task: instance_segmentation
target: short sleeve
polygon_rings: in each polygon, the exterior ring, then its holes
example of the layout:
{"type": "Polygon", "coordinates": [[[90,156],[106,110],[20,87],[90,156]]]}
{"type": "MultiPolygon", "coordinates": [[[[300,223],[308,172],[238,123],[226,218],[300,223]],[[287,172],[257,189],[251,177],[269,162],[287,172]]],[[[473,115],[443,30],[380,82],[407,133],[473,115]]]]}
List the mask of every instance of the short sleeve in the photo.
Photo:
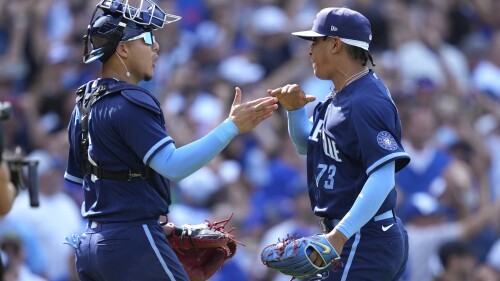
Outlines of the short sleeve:
{"type": "Polygon", "coordinates": [[[115,113],[114,123],[115,129],[132,151],[146,163],[155,155],[156,151],[172,142],[172,139],[168,136],[162,119],[162,115],[149,109],[142,107],[130,102],[124,102],[122,107],[115,113]],[[154,152],[150,150],[154,148],[154,152]]]}
{"type": "Polygon", "coordinates": [[[76,106],[72,113],[68,127],[68,140],[70,144],[69,149],[68,157],[67,166],[64,178],[69,181],[81,185],[83,182],[83,178],[81,172],[80,166],[77,159],[82,152],[76,150],[80,148],[79,143],[78,136],[80,136],[81,131],[80,120],[79,122],[78,111],[76,106]]]}
{"type": "Polygon", "coordinates": [[[390,161],[396,161],[396,171],[398,171],[408,164],[409,160],[409,156],[404,150],[401,144],[401,125],[396,108],[388,96],[387,98],[370,99],[370,102],[357,100],[353,104],[353,109],[358,113],[353,115],[352,122],[359,141],[359,151],[367,176],[384,164],[390,161]]]}

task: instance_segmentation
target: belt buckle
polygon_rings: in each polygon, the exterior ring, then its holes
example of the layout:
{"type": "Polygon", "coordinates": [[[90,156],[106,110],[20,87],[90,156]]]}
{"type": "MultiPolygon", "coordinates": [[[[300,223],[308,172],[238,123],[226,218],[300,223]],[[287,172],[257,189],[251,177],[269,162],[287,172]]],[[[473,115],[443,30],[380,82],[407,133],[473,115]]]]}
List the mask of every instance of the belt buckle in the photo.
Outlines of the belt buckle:
{"type": "Polygon", "coordinates": [[[129,170],[128,173],[128,177],[127,181],[131,181],[132,178],[141,177],[142,177],[142,174],[140,173],[136,173],[131,170],[129,170]]]}
{"type": "Polygon", "coordinates": [[[320,227],[322,230],[322,231],[326,233],[327,231],[328,233],[328,228],[325,222],[325,218],[324,218],[320,220],[319,223],[320,227]]]}

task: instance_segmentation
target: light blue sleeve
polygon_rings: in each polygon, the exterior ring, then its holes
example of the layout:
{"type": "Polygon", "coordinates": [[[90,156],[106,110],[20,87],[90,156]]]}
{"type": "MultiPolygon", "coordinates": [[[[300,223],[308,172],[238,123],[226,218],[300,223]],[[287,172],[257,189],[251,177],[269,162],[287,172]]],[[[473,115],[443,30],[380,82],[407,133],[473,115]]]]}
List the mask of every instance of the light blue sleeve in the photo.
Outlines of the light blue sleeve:
{"type": "Polygon", "coordinates": [[[238,133],[238,129],[232,120],[228,118],[221,124],[205,136],[187,145],[177,148],[171,143],[161,149],[154,155],[149,164],[150,167],[163,176],[173,181],[177,182],[193,173],[208,163],[225,148],[238,133]]]}
{"type": "Polygon", "coordinates": [[[335,228],[341,232],[348,238],[349,238],[368,222],[376,213],[392,189],[395,185],[395,162],[391,161],[381,167],[370,175],[350,210],[335,228]]]}
{"type": "Polygon", "coordinates": [[[305,107],[295,110],[291,111],[287,111],[288,119],[288,126],[289,134],[299,154],[306,155],[307,153],[308,138],[313,126],[312,122],[307,118],[305,107]]]}

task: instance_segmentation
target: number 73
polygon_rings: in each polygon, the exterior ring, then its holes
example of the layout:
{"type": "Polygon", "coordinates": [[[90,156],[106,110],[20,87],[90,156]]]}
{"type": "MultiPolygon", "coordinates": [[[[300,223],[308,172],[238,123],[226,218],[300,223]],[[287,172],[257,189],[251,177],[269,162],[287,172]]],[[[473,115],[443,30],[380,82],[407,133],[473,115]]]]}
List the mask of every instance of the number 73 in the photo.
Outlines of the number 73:
{"type": "Polygon", "coordinates": [[[334,165],[318,164],[317,168],[319,169],[319,172],[316,177],[316,184],[319,188],[320,186],[320,181],[324,174],[327,173],[327,179],[325,179],[324,184],[324,188],[327,189],[333,189],[334,183],[334,176],[336,172],[336,166],[334,165]]]}

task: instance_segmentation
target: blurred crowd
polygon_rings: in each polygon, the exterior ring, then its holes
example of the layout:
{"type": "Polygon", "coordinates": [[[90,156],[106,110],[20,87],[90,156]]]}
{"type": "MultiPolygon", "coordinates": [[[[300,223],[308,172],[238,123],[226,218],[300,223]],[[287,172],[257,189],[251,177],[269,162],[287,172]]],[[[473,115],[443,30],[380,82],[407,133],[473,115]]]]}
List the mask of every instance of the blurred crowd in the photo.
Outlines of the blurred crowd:
{"type": "MultiPolygon", "coordinates": [[[[156,95],[164,108],[167,130],[179,147],[204,135],[227,117],[234,95],[234,86],[242,87],[244,101],[264,96],[267,90],[290,83],[300,84],[306,92],[323,100],[329,93],[332,81],[321,81],[314,77],[308,56],[309,44],[290,35],[292,31],[309,29],[318,10],[330,6],[347,6],[364,14],[372,23],[373,41],[370,47],[376,66],[374,70],[388,85],[402,118],[404,146],[412,159],[408,167],[397,174],[398,204],[396,212],[406,224],[410,240],[410,251],[405,280],[418,281],[500,281],[500,16],[500,0],[199,0],[156,0],[165,11],[184,17],[180,21],[155,32],[160,48],[154,79],[140,84],[156,95]]],[[[63,244],[65,236],[84,231],[85,223],[80,214],[82,188],[63,181],[68,144],[66,128],[75,100],[75,91],[78,86],[99,76],[100,66],[98,62],[88,65],[82,64],[83,40],[96,1],[68,0],[0,0],[0,101],[10,101],[14,109],[12,118],[3,123],[5,131],[6,159],[19,146],[29,159],[39,160],[40,207],[30,208],[27,191],[21,191],[10,214],[0,219],[0,245],[7,264],[6,281],[48,280],[53,281],[78,280],[74,271],[73,248],[63,244]]],[[[237,137],[224,152],[207,166],[172,187],[173,202],[168,219],[177,224],[222,220],[234,213],[229,226],[237,227],[233,234],[247,246],[240,246],[236,255],[212,280],[264,281],[290,279],[267,270],[258,257],[263,246],[291,234],[302,236],[320,232],[317,218],[312,213],[307,193],[305,158],[298,155],[288,136],[285,111],[281,109],[250,133],[237,137]]]]}

